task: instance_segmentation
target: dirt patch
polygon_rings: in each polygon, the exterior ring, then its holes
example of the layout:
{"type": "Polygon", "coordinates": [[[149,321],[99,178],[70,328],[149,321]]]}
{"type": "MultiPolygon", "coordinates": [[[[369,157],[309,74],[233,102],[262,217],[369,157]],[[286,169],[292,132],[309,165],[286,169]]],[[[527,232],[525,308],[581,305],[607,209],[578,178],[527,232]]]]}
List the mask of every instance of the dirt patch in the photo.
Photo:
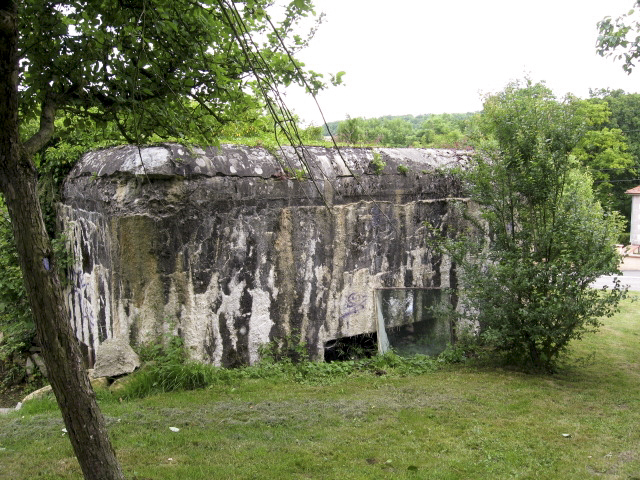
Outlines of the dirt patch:
{"type": "Polygon", "coordinates": [[[5,390],[0,391],[0,408],[8,408],[15,407],[18,402],[26,395],[24,386],[15,386],[5,390]]]}

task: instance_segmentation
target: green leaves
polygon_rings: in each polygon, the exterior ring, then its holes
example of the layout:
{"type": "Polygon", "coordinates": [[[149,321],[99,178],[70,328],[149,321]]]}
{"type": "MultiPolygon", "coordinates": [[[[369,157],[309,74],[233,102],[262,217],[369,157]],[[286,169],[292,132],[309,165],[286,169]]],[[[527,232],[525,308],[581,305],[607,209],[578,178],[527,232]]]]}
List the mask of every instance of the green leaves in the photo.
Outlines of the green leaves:
{"type": "Polygon", "coordinates": [[[619,259],[614,246],[622,227],[620,216],[604,210],[594,197],[591,176],[582,169],[573,152],[586,152],[585,145],[591,145],[598,139],[609,146],[618,132],[589,130],[595,122],[587,113],[596,112],[595,118],[603,118],[601,107],[591,108],[570,97],[561,102],[542,84],[511,82],[504,91],[486,99],[479,125],[484,137],[481,149],[467,178],[471,185],[472,197],[481,207],[487,250],[478,249],[477,238],[450,243],[447,250],[462,267],[461,281],[467,314],[480,324],[483,338],[514,363],[550,371],[571,340],[598,327],[598,317],[612,313],[625,293],[620,287],[602,293],[591,289],[590,284],[598,276],[616,272],[619,259]]]}
{"type": "Polygon", "coordinates": [[[343,81],[343,76],[347,73],[343,71],[341,71],[333,75],[330,76],[330,81],[332,85],[336,86],[341,85],[343,81]]]}
{"type": "MultiPolygon", "coordinates": [[[[630,32],[640,32],[640,25],[638,13],[633,8],[625,14],[619,17],[614,21],[610,17],[606,17],[598,23],[599,34],[596,45],[596,52],[602,56],[611,56],[615,59],[620,60],[624,60],[623,69],[630,74],[635,66],[635,61],[640,55],[640,35],[633,37],[630,32]],[[615,53],[622,50],[622,53],[615,53]]],[[[635,5],[640,5],[640,2],[635,2],[635,5]]]]}
{"type": "Polygon", "coordinates": [[[610,113],[601,131],[601,135],[589,134],[596,136],[587,141],[585,146],[579,144],[575,153],[582,163],[589,168],[593,176],[597,195],[602,204],[618,211],[630,219],[630,204],[629,197],[624,191],[637,185],[637,181],[640,164],[640,118],[637,113],[640,108],[640,94],[627,94],[621,90],[599,90],[591,92],[592,97],[589,103],[602,102],[610,113]],[[586,156],[581,153],[581,147],[586,152],[586,156]]]}
{"type": "MultiPolygon", "coordinates": [[[[31,341],[35,334],[35,330],[23,283],[18,257],[13,238],[13,234],[6,207],[1,196],[0,199],[0,270],[2,274],[0,278],[0,329],[4,334],[4,339],[0,344],[0,372],[4,371],[5,364],[11,363],[14,357],[20,353],[26,347],[30,346],[31,341]]],[[[4,379],[0,379],[0,390],[4,385],[4,379]]]]}
{"type": "Polygon", "coordinates": [[[634,162],[632,156],[627,152],[628,148],[624,134],[618,129],[610,129],[606,127],[601,130],[593,130],[585,133],[572,152],[581,163],[588,168],[597,184],[597,191],[603,193],[601,201],[606,200],[606,196],[613,186],[608,180],[626,172],[633,173],[634,162]]]}
{"type": "Polygon", "coordinates": [[[72,107],[75,115],[99,116],[117,124],[127,141],[141,143],[152,136],[173,137],[179,134],[198,138],[203,143],[215,143],[215,132],[222,125],[239,117],[255,104],[248,93],[253,74],[260,75],[274,85],[299,81],[299,74],[306,76],[316,92],[325,87],[320,75],[296,69],[290,57],[284,50],[287,45],[293,50],[307,42],[293,28],[299,20],[313,12],[310,0],[296,0],[287,7],[282,23],[273,25],[279,35],[260,46],[258,40],[261,33],[272,30],[267,12],[272,3],[266,0],[250,0],[242,6],[225,0],[193,3],[189,0],[146,0],[142,2],[121,2],[116,0],[66,1],[47,3],[32,0],[21,3],[21,60],[23,67],[21,79],[21,110],[23,118],[38,118],[45,92],[54,92],[58,108],[72,107]],[[266,60],[257,70],[250,58],[266,60]],[[165,114],[169,106],[174,110],[171,115],[165,114]],[[86,113],[92,109],[98,109],[94,114],[86,113]]]}
{"type": "Polygon", "coordinates": [[[474,123],[474,113],[460,114],[419,115],[419,116],[408,115],[396,117],[389,116],[369,119],[348,117],[345,121],[330,124],[329,129],[344,143],[375,145],[394,147],[422,146],[440,148],[464,148],[468,147],[474,123]]]}

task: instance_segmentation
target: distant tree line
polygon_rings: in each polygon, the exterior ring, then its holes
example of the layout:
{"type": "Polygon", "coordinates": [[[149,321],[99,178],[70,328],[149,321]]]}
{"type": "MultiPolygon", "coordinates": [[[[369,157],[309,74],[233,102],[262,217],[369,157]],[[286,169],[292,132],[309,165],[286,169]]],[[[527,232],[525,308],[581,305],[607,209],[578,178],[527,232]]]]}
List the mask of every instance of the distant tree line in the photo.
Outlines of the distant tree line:
{"type": "Polygon", "coordinates": [[[436,114],[393,116],[387,116],[368,119],[348,116],[346,120],[328,123],[325,129],[325,135],[332,134],[338,142],[355,145],[373,145],[391,147],[421,147],[464,148],[469,147],[473,129],[477,113],[460,113],[452,114],[436,114]]]}

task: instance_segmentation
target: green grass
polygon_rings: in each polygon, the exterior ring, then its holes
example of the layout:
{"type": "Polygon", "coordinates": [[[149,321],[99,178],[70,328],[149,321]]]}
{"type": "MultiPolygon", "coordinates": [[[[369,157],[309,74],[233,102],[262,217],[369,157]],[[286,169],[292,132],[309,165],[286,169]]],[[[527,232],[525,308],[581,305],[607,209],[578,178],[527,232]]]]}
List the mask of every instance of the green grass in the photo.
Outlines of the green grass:
{"type": "MultiPolygon", "coordinates": [[[[493,367],[467,364],[441,367],[428,373],[407,376],[369,373],[317,382],[278,378],[235,378],[202,390],[167,393],[119,402],[102,393],[102,405],[116,449],[128,477],[135,479],[433,479],[491,479],[514,478],[549,479],[640,479],[640,316],[637,312],[640,304],[626,300],[618,316],[605,320],[602,330],[575,343],[570,359],[556,375],[535,375],[493,367]],[[181,428],[176,434],[168,427],[181,428]]],[[[51,399],[28,404],[22,411],[0,418],[0,478],[15,479],[48,478],[82,478],[60,418],[51,399]]]]}

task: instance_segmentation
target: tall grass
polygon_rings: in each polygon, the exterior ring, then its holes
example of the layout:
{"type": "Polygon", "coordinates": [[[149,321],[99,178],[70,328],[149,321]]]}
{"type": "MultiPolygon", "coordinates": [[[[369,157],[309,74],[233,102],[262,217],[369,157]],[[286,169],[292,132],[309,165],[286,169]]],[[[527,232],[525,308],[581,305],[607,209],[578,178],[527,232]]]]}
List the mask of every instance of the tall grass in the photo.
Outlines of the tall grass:
{"type": "Polygon", "coordinates": [[[363,359],[329,363],[324,363],[307,361],[295,362],[284,360],[277,362],[266,361],[257,365],[231,369],[226,369],[194,362],[182,362],[154,363],[129,376],[116,391],[116,396],[121,399],[141,398],[154,394],[183,390],[193,390],[213,386],[228,385],[246,379],[268,379],[273,381],[292,382],[313,385],[330,384],[351,376],[391,375],[400,376],[420,374],[433,371],[445,364],[445,357],[436,358],[420,355],[404,358],[391,352],[384,355],[363,359]]]}

